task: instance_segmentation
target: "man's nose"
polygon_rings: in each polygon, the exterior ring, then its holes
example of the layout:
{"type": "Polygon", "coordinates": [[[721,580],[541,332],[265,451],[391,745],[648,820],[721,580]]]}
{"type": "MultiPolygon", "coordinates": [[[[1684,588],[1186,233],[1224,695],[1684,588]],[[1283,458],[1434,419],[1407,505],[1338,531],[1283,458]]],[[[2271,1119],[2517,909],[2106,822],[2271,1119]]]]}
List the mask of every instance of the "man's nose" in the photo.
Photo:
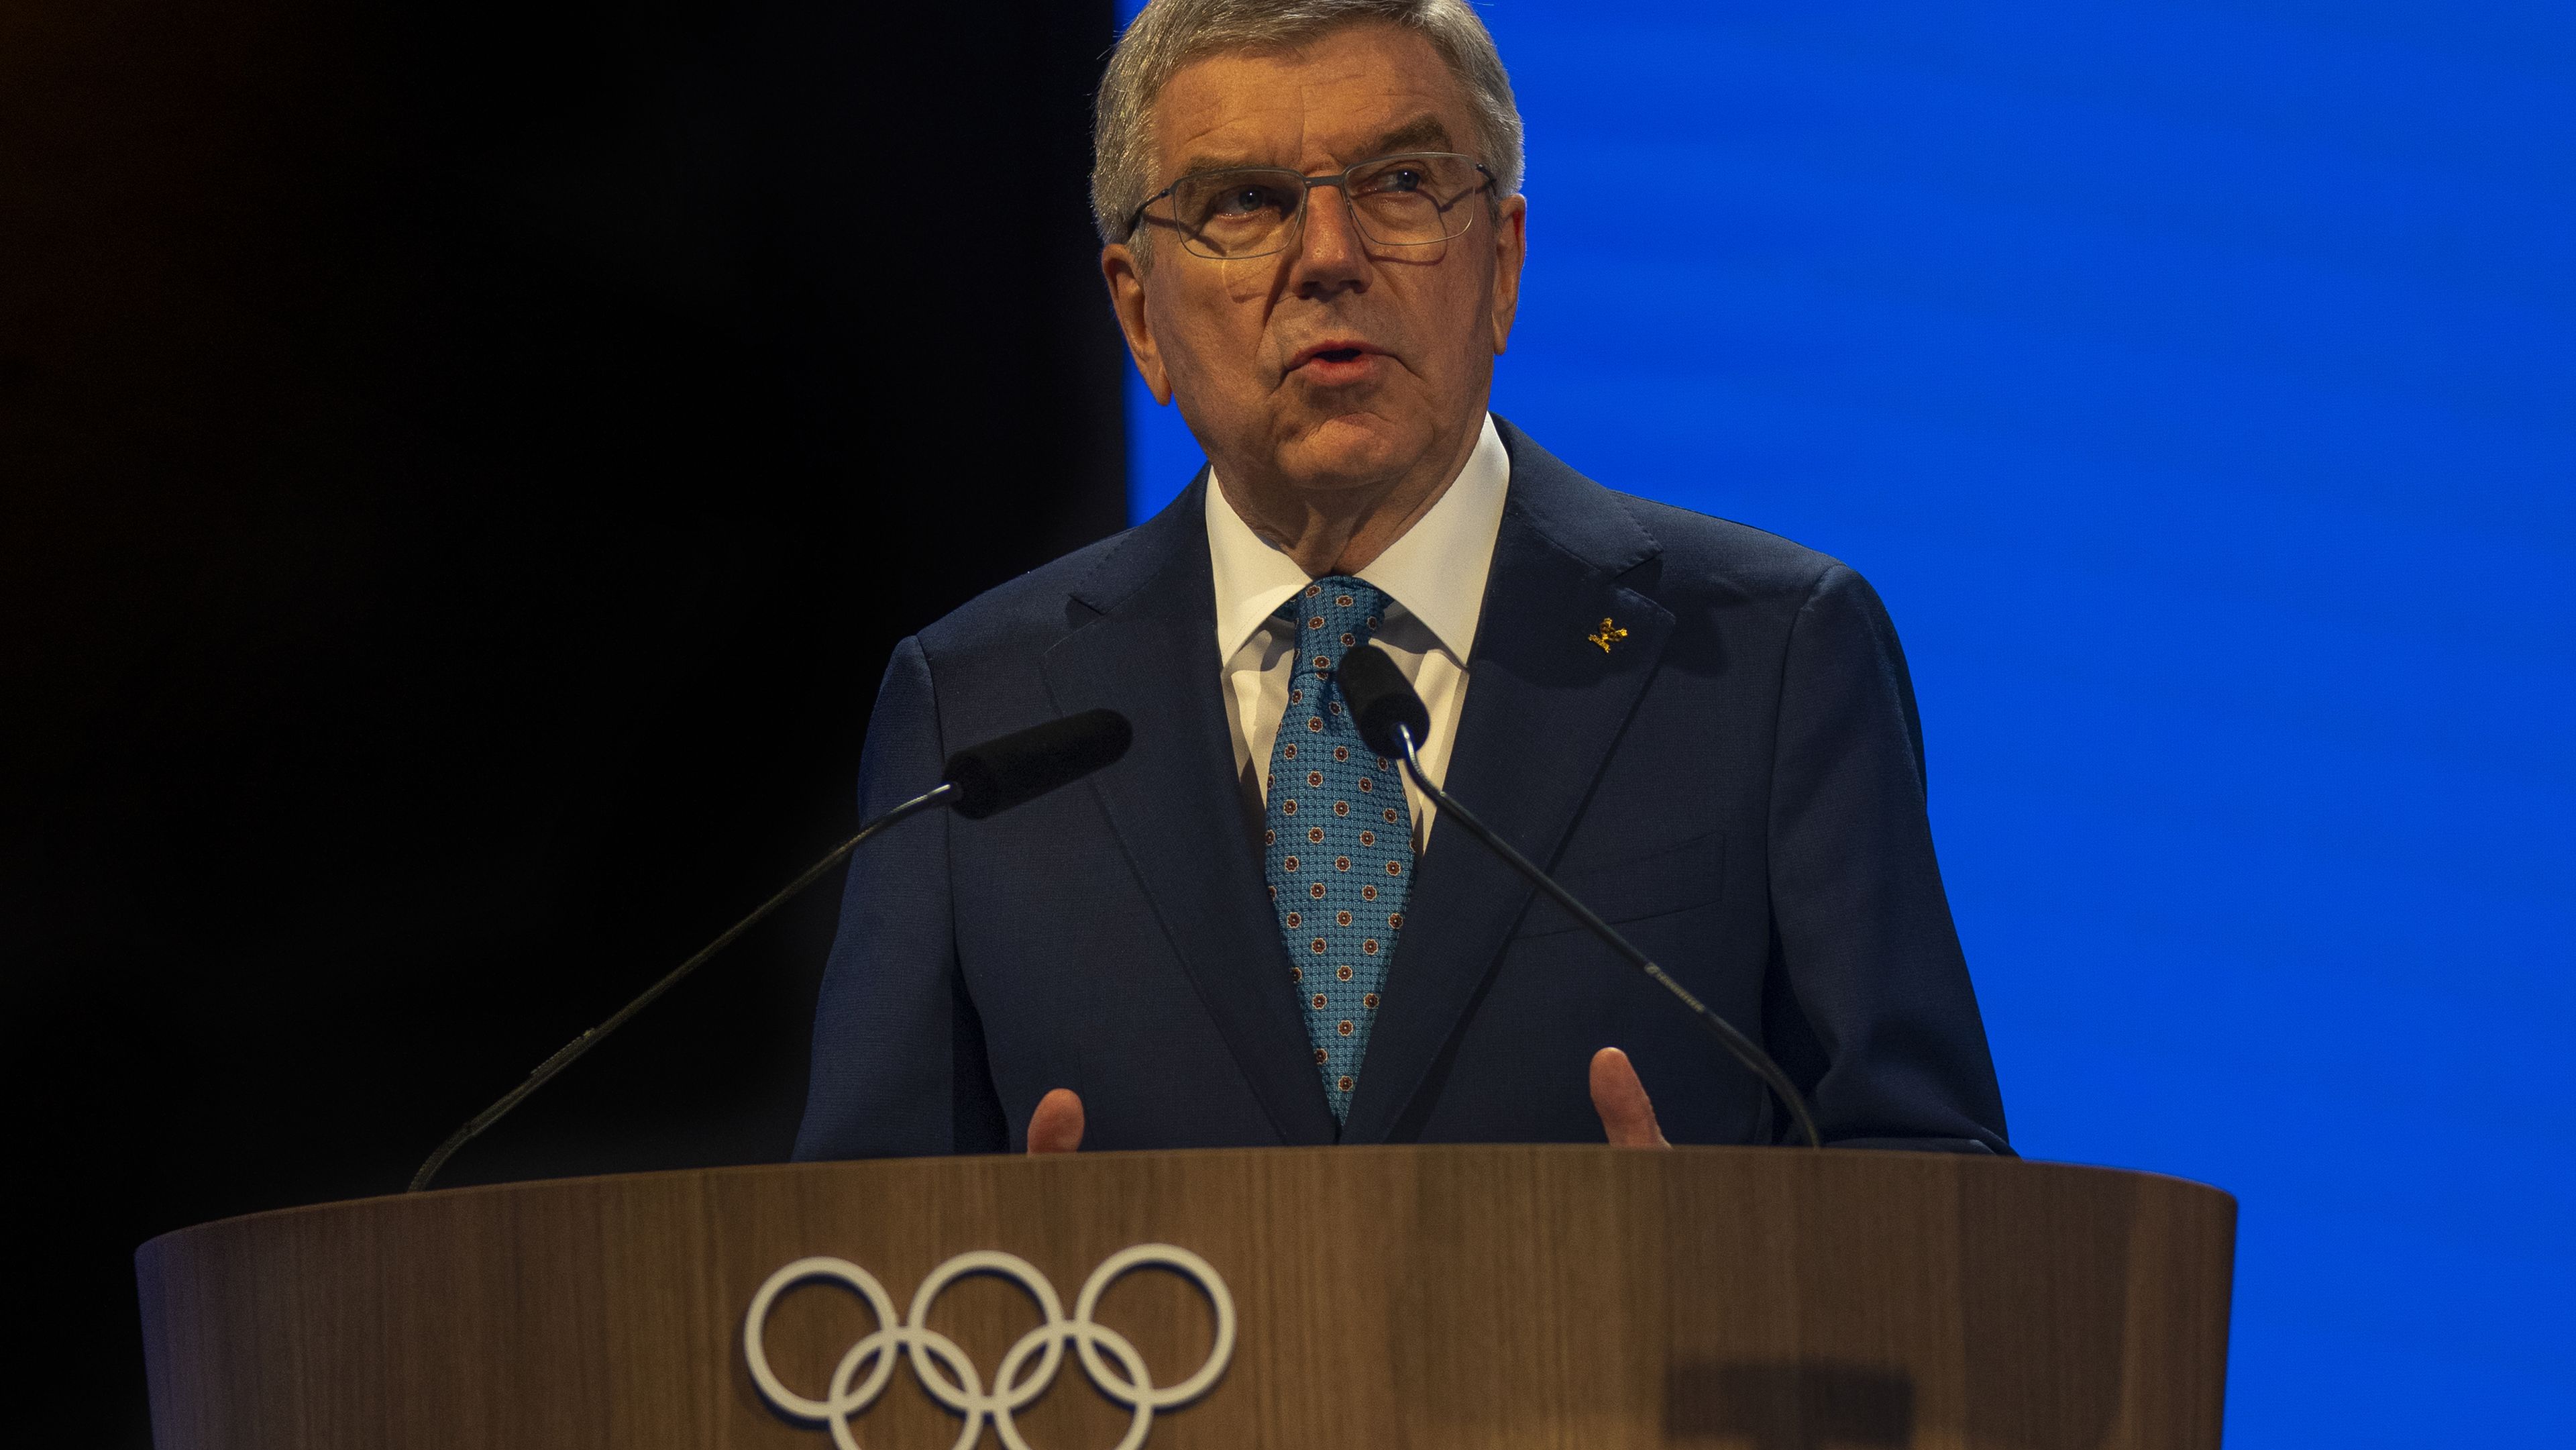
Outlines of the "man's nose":
{"type": "Polygon", "coordinates": [[[1347,194],[1339,187],[1318,187],[1309,190],[1303,219],[1301,241],[1293,263],[1291,289],[1299,295],[1316,295],[1340,290],[1365,291],[1369,281],[1365,239],[1361,236],[1347,194]]]}

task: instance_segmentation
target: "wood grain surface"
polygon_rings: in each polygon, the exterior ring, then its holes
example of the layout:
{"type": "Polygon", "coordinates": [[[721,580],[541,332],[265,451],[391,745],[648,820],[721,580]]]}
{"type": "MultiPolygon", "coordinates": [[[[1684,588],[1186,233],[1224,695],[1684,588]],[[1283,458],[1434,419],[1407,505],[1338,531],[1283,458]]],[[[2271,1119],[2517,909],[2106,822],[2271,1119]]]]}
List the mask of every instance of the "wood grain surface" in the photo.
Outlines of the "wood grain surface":
{"type": "MultiPolygon", "coordinates": [[[[1165,1241],[1200,1253],[1225,1280],[1241,1319],[1230,1367],[1203,1399],[1154,1417],[1149,1444],[1166,1447],[1955,1447],[2191,1449],[2219,1444],[2235,1208],[2217,1189],[2147,1174],[1941,1155],[1764,1149],[1628,1151],[1570,1145],[1214,1151],[781,1165],[477,1188],[279,1211],[155,1238],[137,1253],[156,1435],[164,1449],[330,1447],[827,1447],[828,1428],[782,1417],[755,1390],[740,1342],[746,1308],[773,1270],[804,1256],[835,1255],[873,1273],[901,1316],[933,1267],[969,1249],[1017,1254],[1049,1278],[1067,1309],[1096,1265],[1130,1244],[1165,1241]]],[[[1117,1280],[1094,1317],[1133,1342],[1160,1385],[1187,1378],[1208,1356],[1211,1304],[1185,1278],[1146,1268],[1117,1280]]],[[[844,1353],[877,1325],[858,1296],[821,1282],[782,1295],[767,1325],[768,1356],[789,1387],[819,1399],[844,1353]]],[[[1007,1352],[1042,1317],[1023,1288],[977,1275],[940,1294],[927,1316],[991,1386],[1007,1352]]],[[[1132,1423],[1070,1355],[1014,1424],[1030,1450],[1112,1447],[1132,1423]]],[[[965,1422],[930,1398],[907,1362],[849,1427],[870,1450],[952,1446],[965,1422]]]]}

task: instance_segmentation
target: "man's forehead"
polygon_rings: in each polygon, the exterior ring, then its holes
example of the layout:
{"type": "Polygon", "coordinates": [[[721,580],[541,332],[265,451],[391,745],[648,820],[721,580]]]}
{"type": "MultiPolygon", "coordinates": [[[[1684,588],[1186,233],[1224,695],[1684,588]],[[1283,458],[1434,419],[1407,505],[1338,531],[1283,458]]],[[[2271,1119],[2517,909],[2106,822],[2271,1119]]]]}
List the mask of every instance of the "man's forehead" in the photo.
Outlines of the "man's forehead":
{"type": "Polygon", "coordinates": [[[1154,115],[1158,158],[1166,175],[1230,164],[1302,165],[1326,159],[1355,160],[1400,149],[1457,149],[1467,130],[1464,95],[1435,49],[1418,34],[1389,26],[1357,26],[1331,32],[1294,48],[1221,53],[1195,62],[1176,73],[1157,98],[1154,115]]]}

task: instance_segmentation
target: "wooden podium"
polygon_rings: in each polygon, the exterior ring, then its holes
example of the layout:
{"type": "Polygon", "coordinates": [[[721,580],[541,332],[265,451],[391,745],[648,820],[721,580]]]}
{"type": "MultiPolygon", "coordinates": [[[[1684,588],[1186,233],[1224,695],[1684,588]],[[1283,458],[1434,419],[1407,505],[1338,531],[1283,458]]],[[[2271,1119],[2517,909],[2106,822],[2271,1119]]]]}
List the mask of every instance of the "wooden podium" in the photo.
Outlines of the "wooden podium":
{"type": "Polygon", "coordinates": [[[269,1213],[162,1235],[137,1253],[155,1432],[163,1447],[318,1447],[872,1447],[1170,1447],[1944,1447],[2189,1449],[2219,1444],[2235,1204],[2216,1189],[2150,1175],[2011,1161],[1886,1152],[1468,1146],[1214,1151],[863,1162],[694,1171],[454,1190],[269,1213]]]}

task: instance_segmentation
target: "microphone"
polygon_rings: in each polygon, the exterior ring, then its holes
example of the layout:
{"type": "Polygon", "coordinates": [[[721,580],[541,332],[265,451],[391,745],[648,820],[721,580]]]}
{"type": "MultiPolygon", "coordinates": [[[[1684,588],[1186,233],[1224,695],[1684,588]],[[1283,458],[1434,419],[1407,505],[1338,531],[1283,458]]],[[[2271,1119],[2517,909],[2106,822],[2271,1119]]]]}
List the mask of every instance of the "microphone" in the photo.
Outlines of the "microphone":
{"type": "Polygon", "coordinates": [[[1097,709],[1046,723],[967,748],[950,756],[944,766],[944,781],[958,790],[952,807],[959,816],[979,821],[1073,782],[1120,759],[1132,744],[1133,732],[1126,718],[1111,710],[1097,709]]]}
{"type": "Polygon", "coordinates": [[[1757,1075],[1786,1108],[1809,1147],[1823,1146],[1808,1107],[1790,1079],[1764,1050],[1708,1006],[1429,779],[1418,759],[1417,744],[1428,732],[1428,711],[1391,657],[1373,644],[1347,651],[1336,674],[1345,703],[1364,741],[1380,754],[1399,760],[1410,777],[1444,814],[1547,895],[1607,945],[1665,989],[1740,1062],[1757,1075]]]}
{"type": "Polygon", "coordinates": [[[1132,743],[1133,731],[1126,717],[1105,708],[1044,723],[960,750],[944,762],[942,783],[876,817],[746,916],[612,1015],[546,1059],[516,1088],[459,1128],[424,1161],[405,1191],[421,1192],[452,1156],[575,1061],[751,928],[851,855],[860,844],[895,825],[930,810],[944,806],[971,820],[982,820],[1085,777],[1121,759],[1132,743]]]}

